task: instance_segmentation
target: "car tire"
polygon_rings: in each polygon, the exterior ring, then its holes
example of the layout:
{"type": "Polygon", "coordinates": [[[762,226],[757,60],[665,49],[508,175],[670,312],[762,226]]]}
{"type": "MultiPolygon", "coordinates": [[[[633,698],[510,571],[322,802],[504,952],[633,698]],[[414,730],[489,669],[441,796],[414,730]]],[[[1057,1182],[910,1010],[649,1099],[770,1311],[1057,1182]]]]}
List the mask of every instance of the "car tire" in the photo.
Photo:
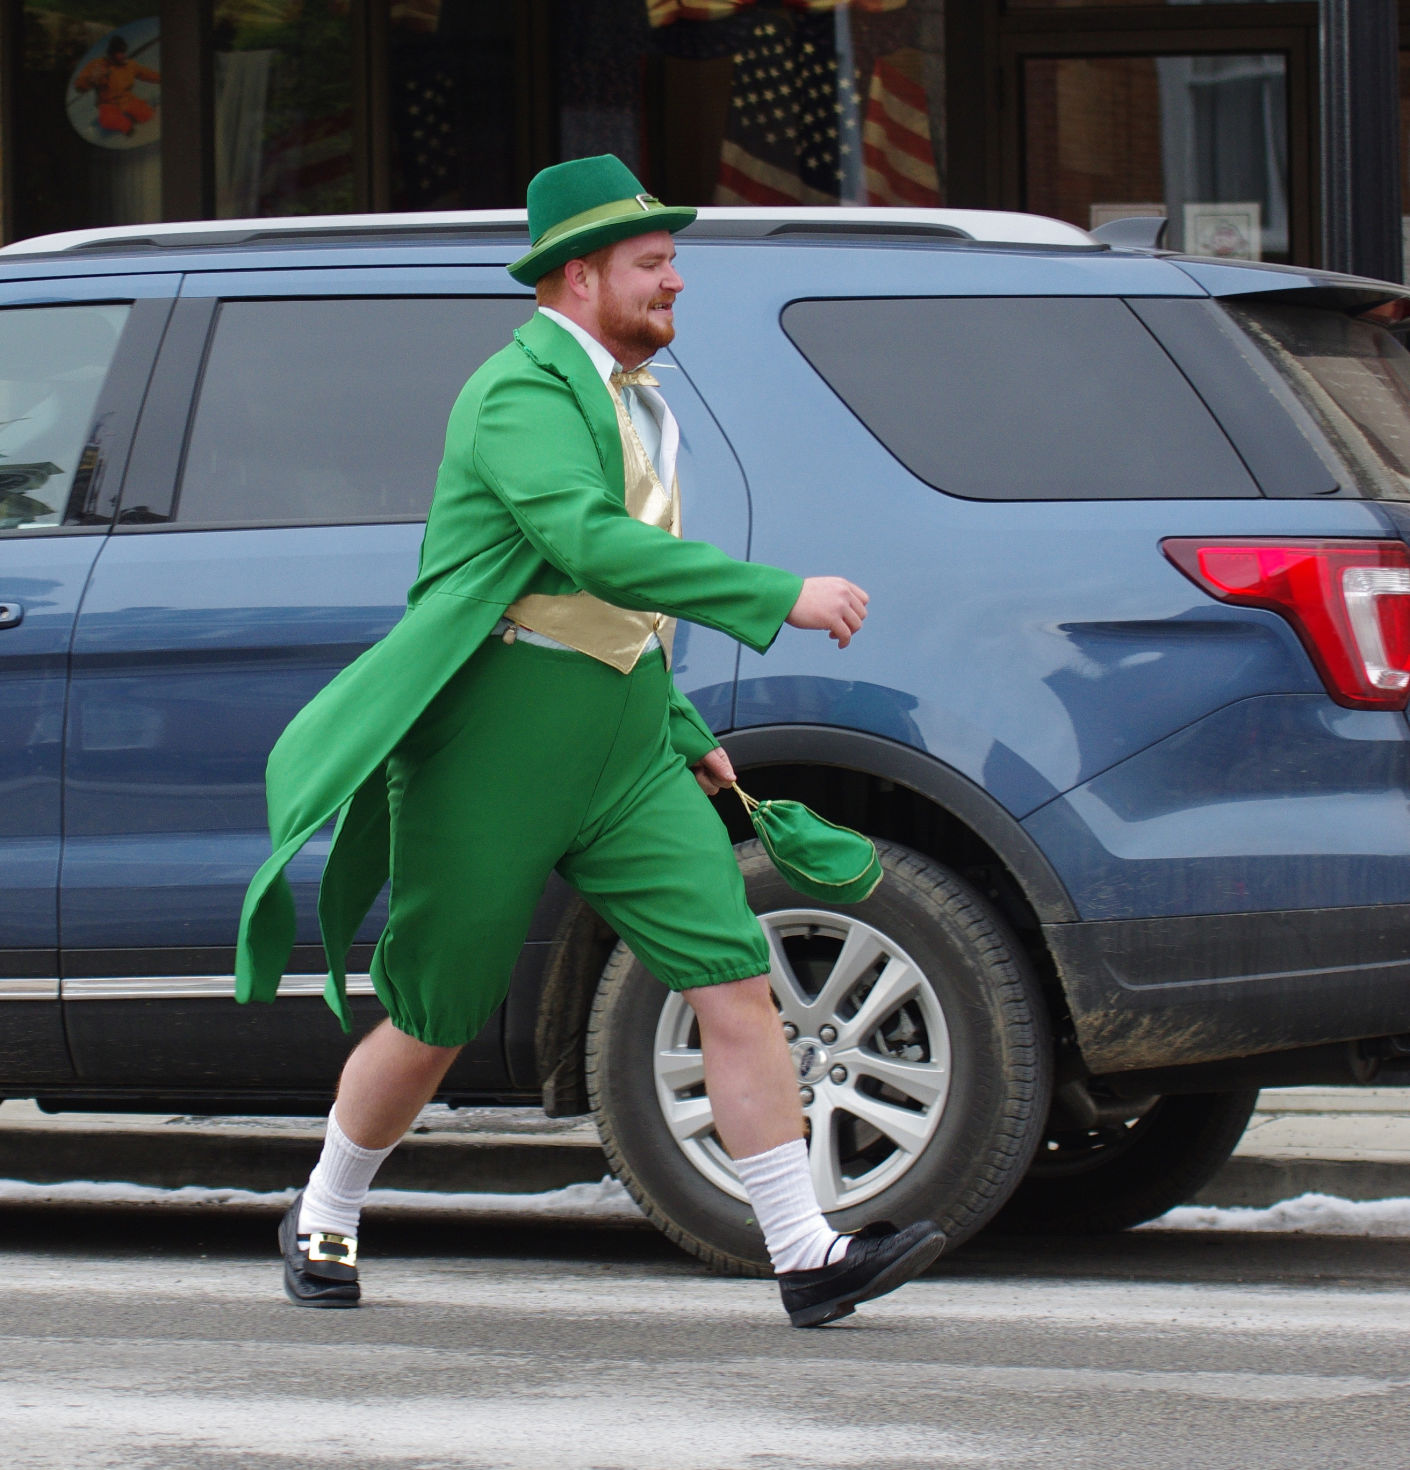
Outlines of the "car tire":
{"type": "Polygon", "coordinates": [[[1088,1235],[1121,1231],[1156,1218],[1193,1197],[1217,1172],[1239,1143],[1258,1097],[1257,1089],[1230,1093],[1161,1096],[1130,1120],[1089,1129],[1049,1129],[1031,1170],[989,1228],[1000,1234],[1088,1235]]]}
{"type": "MultiPolygon", "coordinates": [[[[791,1049],[814,1082],[809,1117],[814,1177],[824,1209],[837,1229],[853,1230],[874,1219],[936,1219],[954,1244],[983,1227],[1022,1178],[1042,1136],[1050,1096],[1051,1052],[1046,1010],[1024,953],[995,909],[954,873],[900,844],[878,842],[885,880],[863,903],[838,908],[803,898],[781,880],[758,841],[737,848],[751,905],[769,934],[774,961],[771,979],[785,1027],[799,1027],[791,1049]],[[829,1052],[821,1066],[808,1041],[829,1052]]],[[[712,1129],[693,1015],[681,996],[658,984],[622,944],[603,969],[585,1040],[587,1077],[593,1110],[610,1166],[649,1218],[673,1241],[724,1273],[762,1275],[770,1271],[763,1241],[732,1166],[712,1129]]]]}

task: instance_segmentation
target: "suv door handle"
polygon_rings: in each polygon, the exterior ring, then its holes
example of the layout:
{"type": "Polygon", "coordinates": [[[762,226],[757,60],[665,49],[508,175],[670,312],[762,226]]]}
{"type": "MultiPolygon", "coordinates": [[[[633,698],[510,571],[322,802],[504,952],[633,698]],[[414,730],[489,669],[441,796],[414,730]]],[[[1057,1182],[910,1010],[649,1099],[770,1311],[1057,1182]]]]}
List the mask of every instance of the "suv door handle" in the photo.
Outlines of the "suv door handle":
{"type": "Polygon", "coordinates": [[[24,610],[22,604],[14,602],[0,602],[0,629],[18,625],[23,620],[24,610]]]}

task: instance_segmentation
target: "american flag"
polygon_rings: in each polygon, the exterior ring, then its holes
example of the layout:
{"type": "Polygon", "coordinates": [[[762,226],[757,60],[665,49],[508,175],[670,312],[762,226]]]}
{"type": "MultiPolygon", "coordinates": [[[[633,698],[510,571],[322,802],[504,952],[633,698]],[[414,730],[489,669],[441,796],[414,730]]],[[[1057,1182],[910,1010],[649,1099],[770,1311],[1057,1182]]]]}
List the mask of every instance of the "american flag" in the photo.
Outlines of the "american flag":
{"type": "Polygon", "coordinates": [[[878,58],[871,78],[863,135],[863,154],[867,203],[877,205],[939,206],[942,202],[931,139],[929,115],[924,87],[901,68],[907,54],[898,52],[895,58],[878,58]]]}
{"type": "Polygon", "coordinates": [[[350,108],[304,121],[266,143],[261,168],[259,214],[346,212],[353,208],[353,116],[350,108]]]}
{"type": "MultiPolygon", "coordinates": [[[[904,0],[789,0],[787,10],[759,10],[751,21],[751,31],[735,55],[731,103],[715,195],[717,204],[765,205],[863,203],[889,205],[939,205],[942,201],[919,53],[903,44],[885,55],[871,49],[882,36],[871,34],[877,25],[889,24],[892,48],[902,41],[893,24],[866,19],[903,8],[904,0]],[[870,76],[863,95],[860,79],[870,76]]],[[[666,6],[702,5],[702,0],[650,0],[662,17],[666,6]]],[[[717,0],[718,7],[742,8],[745,0],[717,0]]]]}
{"type": "Polygon", "coordinates": [[[839,65],[833,16],[762,12],[747,45],[735,56],[731,103],[715,197],[719,205],[835,204],[855,194],[847,185],[859,176],[861,156],[860,97],[851,68],[839,65]]]}

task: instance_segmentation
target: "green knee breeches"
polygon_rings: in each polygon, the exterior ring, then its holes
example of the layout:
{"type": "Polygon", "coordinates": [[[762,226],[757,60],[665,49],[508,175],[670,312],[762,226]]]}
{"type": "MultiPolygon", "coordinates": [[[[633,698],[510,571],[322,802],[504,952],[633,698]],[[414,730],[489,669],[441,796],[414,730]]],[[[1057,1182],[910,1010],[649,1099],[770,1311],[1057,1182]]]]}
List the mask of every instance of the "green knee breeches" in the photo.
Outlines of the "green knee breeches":
{"type": "Polygon", "coordinates": [[[667,672],[659,649],[645,655],[627,676],[583,654],[490,638],[444,688],[388,760],[392,833],[390,914],[371,967],[377,992],[397,1028],[431,1045],[459,1045],[475,1036],[501,1002],[546,880],[555,869],[595,908],[653,974],[673,990],[732,981],[768,972],[768,947],[747,902],[727,831],[667,735],[667,672]]]}

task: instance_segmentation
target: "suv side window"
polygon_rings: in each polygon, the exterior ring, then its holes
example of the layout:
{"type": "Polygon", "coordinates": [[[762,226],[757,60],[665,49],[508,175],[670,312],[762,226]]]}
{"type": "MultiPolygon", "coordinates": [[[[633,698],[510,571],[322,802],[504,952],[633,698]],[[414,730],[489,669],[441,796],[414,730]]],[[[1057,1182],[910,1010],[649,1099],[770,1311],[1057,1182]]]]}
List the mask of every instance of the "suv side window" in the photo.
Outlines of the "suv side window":
{"type": "Polygon", "coordinates": [[[172,520],[190,526],[283,525],[402,521],[424,519],[434,486],[449,410],[465,380],[532,314],[532,303],[522,298],[402,298],[226,300],[220,305],[206,356],[172,520]]]}
{"type": "Polygon", "coordinates": [[[882,444],[919,478],[950,494],[971,499],[1035,500],[1248,497],[1260,491],[1228,439],[1188,382],[1136,315],[1120,299],[1078,298],[944,298],[799,301],[786,307],[783,329],[816,370],[882,444]]]}
{"type": "Polygon", "coordinates": [[[82,500],[96,460],[96,449],[88,452],[94,410],[130,308],[127,304],[85,304],[15,307],[0,310],[0,533],[63,525],[71,503],[82,500]]]}
{"type": "Polygon", "coordinates": [[[1399,338],[1377,322],[1314,307],[1268,302],[1231,302],[1224,305],[1291,388],[1354,473],[1342,473],[1341,481],[1374,498],[1410,500],[1410,353],[1399,338]]]}

